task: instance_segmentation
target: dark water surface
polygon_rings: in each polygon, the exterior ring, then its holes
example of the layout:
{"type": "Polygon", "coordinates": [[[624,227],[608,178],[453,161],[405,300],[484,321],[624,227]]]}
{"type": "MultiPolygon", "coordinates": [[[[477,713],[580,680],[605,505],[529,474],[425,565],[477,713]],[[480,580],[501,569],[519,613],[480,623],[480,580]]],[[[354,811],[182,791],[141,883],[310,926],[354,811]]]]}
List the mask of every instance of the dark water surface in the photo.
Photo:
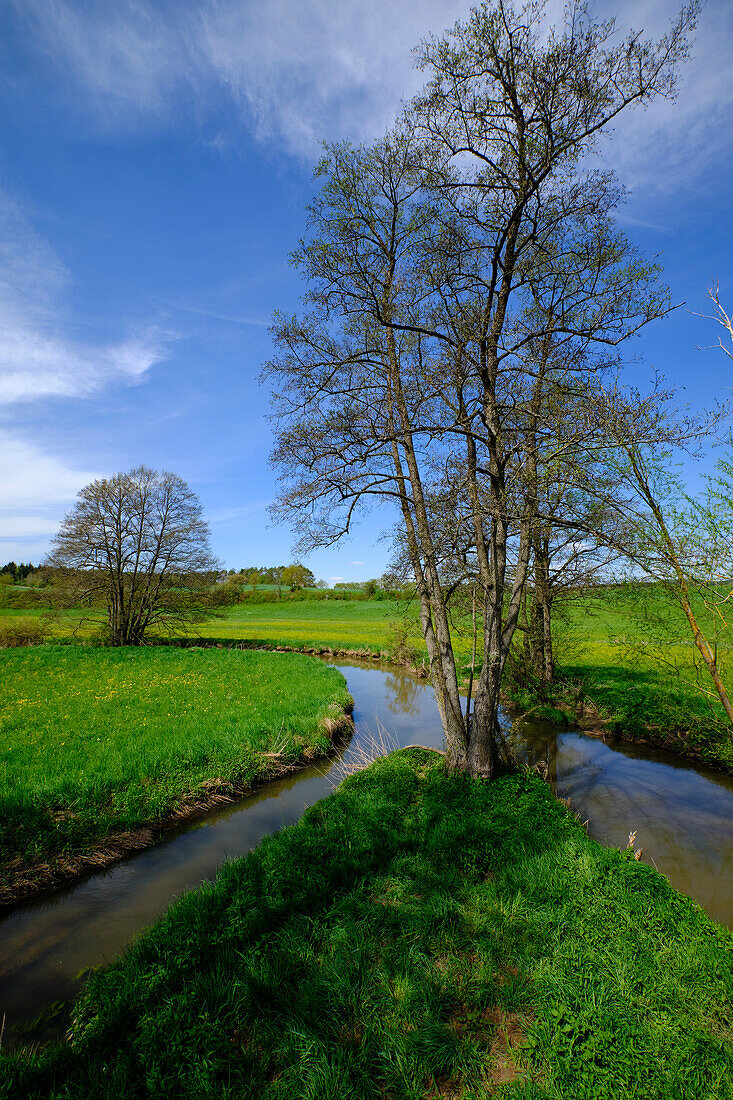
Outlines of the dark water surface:
{"type": "MultiPolygon", "coordinates": [[[[0,1018],[5,1015],[6,1037],[13,1038],[16,1027],[53,1003],[71,998],[79,988],[82,970],[113,960],[138,933],[157,918],[174,898],[205,880],[213,878],[224,861],[248,852],[266,835],[298,820],[305,808],[331,792],[340,761],[334,759],[268,785],[251,796],[169,836],[164,842],[47,899],[27,904],[0,922],[0,1018]]],[[[715,920],[733,928],[733,780],[660,751],[615,745],[547,725],[523,722],[511,734],[514,745],[529,762],[546,761],[554,786],[589,823],[589,833],[603,843],[623,847],[632,829],[646,859],[667,876],[675,888],[695,898],[715,920]]],[[[346,764],[364,742],[387,733],[391,747],[418,744],[441,747],[442,732],[431,688],[403,671],[350,663],[338,663],[355,701],[355,734],[341,755],[346,764]]],[[[44,1024],[27,1033],[34,1037],[48,1030],[44,1024]]]]}

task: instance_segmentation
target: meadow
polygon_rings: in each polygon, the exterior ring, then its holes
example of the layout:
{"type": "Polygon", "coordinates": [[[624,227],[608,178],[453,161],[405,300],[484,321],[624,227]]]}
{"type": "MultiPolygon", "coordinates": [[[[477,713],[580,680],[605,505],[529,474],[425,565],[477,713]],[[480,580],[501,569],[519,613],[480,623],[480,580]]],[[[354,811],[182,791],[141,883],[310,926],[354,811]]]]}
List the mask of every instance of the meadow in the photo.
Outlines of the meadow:
{"type": "MultiPolygon", "coordinates": [[[[401,621],[406,607],[404,601],[330,600],[319,599],[237,604],[223,609],[210,619],[189,628],[188,636],[224,642],[246,642],[251,645],[263,645],[342,649],[360,648],[370,652],[386,652],[392,648],[395,624],[401,621]]],[[[98,628],[78,610],[70,609],[52,617],[39,610],[0,609],[0,630],[20,629],[29,624],[45,628],[51,640],[91,640],[98,628]]],[[[409,617],[417,626],[417,617],[408,610],[409,617]]]]}
{"type": "MultiPolygon", "coordinates": [[[[622,588],[599,591],[595,596],[571,600],[555,622],[557,683],[550,691],[520,675],[515,683],[507,682],[507,697],[517,708],[554,721],[576,722],[583,714],[608,733],[638,739],[647,737],[665,743],[671,750],[696,756],[715,766],[733,770],[733,742],[718,699],[710,693],[708,674],[699,670],[688,628],[678,615],[667,613],[665,603],[652,586],[642,593],[647,615],[639,617],[639,602],[622,588]]],[[[425,657],[415,601],[328,599],[257,602],[250,601],[223,609],[221,614],[190,629],[190,636],[217,643],[301,649],[360,651],[419,664],[425,657]]],[[[57,641],[92,635],[92,628],[87,622],[78,628],[80,613],[69,611],[49,623],[50,636],[57,641]]],[[[0,634],[5,626],[44,622],[40,612],[0,610],[0,634]]],[[[460,668],[466,677],[471,647],[467,623],[456,641],[460,668]]],[[[722,644],[717,652],[724,671],[731,660],[722,644]]]]}
{"type": "Polygon", "coordinates": [[[302,655],[210,649],[177,649],[165,647],[118,649],[70,645],[47,645],[0,650],[0,843],[5,867],[17,859],[31,862],[59,852],[68,853],[115,830],[128,829],[159,820],[215,784],[226,790],[246,787],[268,771],[268,753],[276,752],[286,764],[324,752],[329,746],[328,720],[342,714],[349,697],[340,672],[302,655]]]}
{"type": "Polygon", "coordinates": [[[69,1043],[13,1056],[0,1053],[0,1095],[6,1098],[218,1098],[271,1097],[278,1100],[436,1099],[475,1100],[502,1095],[529,1100],[730,1100],[733,1094],[731,933],[711,921],[695,903],[674,892],[665,878],[626,852],[599,846],[537,777],[519,773],[490,784],[447,776],[436,754],[412,748],[379,760],[307,811],[300,823],[266,839],[249,856],[226,865],[214,883],[186,895],[118,961],[92,975],[87,991],[73,1009],[69,1043]]]}
{"type": "MultiPolygon", "coordinates": [[[[708,674],[702,666],[685,619],[651,586],[642,592],[641,607],[638,592],[620,587],[568,605],[564,621],[557,624],[557,683],[546,698],[532,684],[511,690],[515,703],[551,718],[573,721],[581,714],[605,731],[632,739],[652,738],[676,752],[690,754],[725,770],[733,770],[733,736],[708,674]]],[[[733,667],[730,644],[724,637],[716,648],[719,667],[733,692],[733,667]]],[[[696,606],[696,613],[712,638],[711,625],[703,607],[696,606]]]]}
{"type": "MultiPolygon", "coordinates": [[[[223,617],[197,625],[197,631],[204,637],[220,640],[246,640],[251,644],[340,649],[362,649],[377,653],[388,652],[393,648],[395,628],[405,612],[405,603],[400,601],[329,600],[311,601],[303,600],[272,603],[245,603],[226,608],[223,617]]],[[[407,609],[411,620],[416,623],[416,608],[407,609]]]]}

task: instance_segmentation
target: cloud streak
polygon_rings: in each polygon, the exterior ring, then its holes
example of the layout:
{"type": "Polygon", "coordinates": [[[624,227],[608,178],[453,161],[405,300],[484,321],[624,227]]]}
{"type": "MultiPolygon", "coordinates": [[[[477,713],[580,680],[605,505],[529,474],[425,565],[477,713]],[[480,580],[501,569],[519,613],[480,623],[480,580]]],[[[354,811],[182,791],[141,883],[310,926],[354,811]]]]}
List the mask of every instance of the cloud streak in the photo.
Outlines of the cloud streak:
{"type": "Polygon", "coordinates": [[[0,467],[4,472],[0,485],[0,552],[11,556],[15,553],[37,557],[45,552],[49,537],[56,531],[62,515],[64,505],[68,505],[83,486],[99,476],[96,472],[71,467],[64,460],[46,452],[33,443],[18,438],[0,428],[0,467]],[[14,540],[11,546],[7,540],[14,540]]]}
{"type": "MultiPolygon", "coordinates": [[[[421,80],[413,69],[411,50],[425,34],[439,31],[469,11],[467,0],[424,0],[418,5],[396,4],[391,0],[343,0],[337,6],[329,0],[199,0],[189,5],[145,0],[117,0],[115,4],[80,5],[67,0],[13,0],[16,17],[36,51],[53,59],[59,72],[82,92],[76,104],[84,110],[92,109],[105,125],[129,125],[133,120],[162,124],[181,109],[199,116],[222,95],[260,142],[312,159],[324,139],[370,140],[391,120],[402,98],[409,96],[421,80]]],[[[227,137],[217,133],[210,141],[220,146],[227,137]]]]}
{"type": "Polygon", "coordinates": [[[17,205],[8,196],[0,194],[0,391],[0,406],[49,397],[88,396],[111,382],[120,381],[130,384],[140,381],[150,368],[164,357],[166,345],[173,335],[150,327],[114,344],[94,346],[74,341],[64,334],[66,318],[61,298],[70,278],[57,256],[24,219],[17,205]]]}
{"type": "MultiPolygon", "coordinates": [[[[0,409],[45,399],[88,397],[111,383],[135,384],[141,381],[152,366],[163,358],[171,335],[149,328],[115,343],[95,346],[72,339],[65,332],[70,320],[62,300],[70,280],[67,271],[48,244],[34,231],[12,199],[0,192],[0,409]]],[[[64,459],[0,427],[0,535],[4,554],[22,552],[27,556],[45,553],[45,541],[38,540],[55,532],[65,505],[70,503],[84,485],[99,475],[90,470],[73,467],[64,459]]]]}
{"type": "MultiPolygon", "coordinates": [[[[236,117],[263,145],[313,159],[324,139],[368,140],[380,132],[422,80],[412,65],[411,49],[420,39],[467,15],[468,0],[424,0],[416,5],[396,4],[391,0],[344,0],[336,6],[329,0],[200,0],[184,6],[168,0],[119,0],[114,4],[82,5],[66,0],[14,0],[16,15],[37,50],[52,56],[63,75],[77,87],[77,105],[94,109],[107,125],[133,120],[160,124],[185,108],[206,128],[236,117]]],[[[727,0],[710,0],[703,10],[691,60],[682,73],[680,99],[675,103],[656,102],[648,111],[634,111],[620,119],[615,141],[604,144],[604,154],[633,186],[666,188],[699,178],[722,149],[730,150],[729,120],[733,90],[727,71],[733,44],[733,25],[727,0]]],[[[598,7],[598,16],[617,15],[620,28],[632,26],[653,35],[662,34],[676,13],[672,0],[623,0],[598,7]]],[[[217,133],[208,139],[220,145],[233,135],[217,133]]],[[[548,14],[557,17],[560,4],[552,0],[548,14]]]]}
{"type": "MultiPolygon", "coordinates": [[[[646,110],[632,110],[621,116],[611,138],[604,140],[601,147],[604,161],[615,168],[626,185],[637,193],[675,192],[686,186],[698,187],[706,178],[712,165],[730,156],[732,147],[730,121],[733,104],[733,82],[730,77],[730,58],[733,51],[733,14],[727,0],[710,0],[703,9],[692,45],[690,58],[680,71],[676,100],[658,100],[646,110]]],[[[614,9],[620,27],[643,28],[648,35],[659,36],[665,32],[676,13],[676,6],[667,0],[623,0],[614,9]]]]}

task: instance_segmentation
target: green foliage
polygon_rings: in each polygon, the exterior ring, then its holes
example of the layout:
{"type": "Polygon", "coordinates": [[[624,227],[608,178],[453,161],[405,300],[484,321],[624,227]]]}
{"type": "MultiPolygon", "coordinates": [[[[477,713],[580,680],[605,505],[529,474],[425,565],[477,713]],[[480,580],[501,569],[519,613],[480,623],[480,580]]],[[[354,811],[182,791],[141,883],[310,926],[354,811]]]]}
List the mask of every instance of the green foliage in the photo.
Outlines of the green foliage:
{"type": "Polygon", "coordinates": [[[733,1096],[732,937],[651,868],[590,840],[574,818],[536,778],[520,774],[490,783],[447,777],[433,753],[403,749],[348,780],[329,798],[310,808],[299,824],[265,840],[252,854],[225,867],[214,883],[185,896],[117,963],[96,973],[74,1011],[70,1045],[2,1060],[0,1094],[10,1099],[271,1097],[286,1100],[339,1098],[520,1097],[526,1100],[687,1100],[729,1100],[733,1096]]]}
{"type": "Polygon", "coordinates": [[[295,759],[307,752],[323,752],[328,742],[319,724],[333,702],[344,704],[348,696],[340,672],[300,655],[159,647],[122,650],[68,645],[0,651],[0,847],[5,861],[15,857],[36,858],[58,851],[70,851],[113,830],[132,827],[164,816],[179,800],[200,793],[209,779],[242,786],[256,779],[266,769],[262,753],[275,749],[295,759]]]}
{"type": "Polygon", "coordinates": [[[231,606],[241,602],[244,596],[244,587],[233,578],[229,578],[226,582],[215,585],[212,589],[209,595],[209,602],[212,607],[222,607],[231,606]]]}
{"type": "Polygon", "coordinates": [[[50,633],[47,627],[40,621],[34,618],[16,622],[10,621],[4,622],[0,619],[0,649],[40,645],[49,640],[50,633]]]}
{"type": "MultiPolygon", "coordinates": [[[[715,766],[733,771],[733,735],[716,695],[710,692],[709,674],[700,668],[699,655],[689,639],[689,627],[680,610],[669,603],[660,584],[628,583],[597,590],[595,594],[567,603],[562,633],[558,636],[556,681],[552,686],[537,682],[520,669],[520,674],[507,679],[507,697],[521,710],[555,722],[560,711],[564,722],[588,721],[611,733],[634,739],[652,739],[665,744],[670,750],[695,755],[715,766]]],[[[731,650],[720,646],[717,652],[719,665],[725,672],[731,664],[731,650]]],[[[699,600],[694,609],[707,627],[705,603],[699,600]]]]}
{"type": "Polygon", "coordinates": [[[23,563],[17,564],[13,561],[9,561],[0,568],[0,575],[10,578],[11,583],[17,583],[21,584],[38,569],[31,563],[23,563]]]}

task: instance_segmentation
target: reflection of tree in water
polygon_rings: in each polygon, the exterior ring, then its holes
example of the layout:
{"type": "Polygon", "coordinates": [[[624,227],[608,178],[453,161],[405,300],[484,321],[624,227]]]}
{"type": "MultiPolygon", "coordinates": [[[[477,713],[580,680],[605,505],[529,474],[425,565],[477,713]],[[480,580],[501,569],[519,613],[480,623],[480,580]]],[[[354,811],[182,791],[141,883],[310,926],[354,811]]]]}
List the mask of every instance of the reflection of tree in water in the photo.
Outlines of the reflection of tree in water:
{"type": "Polygon", "coordinates": [[[395,715],[404,714],[413,717],[418,715],[420,708],[418,702],[418,692],[425,687],[406,674],[399,671],[390,671],[385,674],[385,702],[390,713],[395,715]]]}
{"type": "Polygon", "coordinates": [[[557,747],[557,730],[543,723],[542,725],[520,720],[512,723],[506,716],[502,722],[502,729],[507,742],[519,763],[532,767],[543,763],[547,769],[547,776],[554,784],[556,777],[557,747]]]}

